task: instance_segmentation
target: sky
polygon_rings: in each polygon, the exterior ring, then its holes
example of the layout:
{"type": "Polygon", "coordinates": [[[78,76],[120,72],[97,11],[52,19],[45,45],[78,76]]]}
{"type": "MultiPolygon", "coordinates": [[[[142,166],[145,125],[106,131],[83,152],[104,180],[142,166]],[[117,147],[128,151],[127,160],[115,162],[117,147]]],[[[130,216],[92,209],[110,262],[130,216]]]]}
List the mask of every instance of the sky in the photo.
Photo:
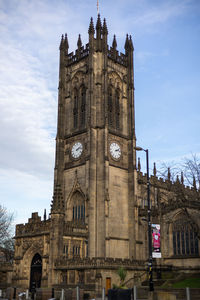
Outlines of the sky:
{"type": "MultiPolygon", "coordinates": [[[[57,102],[59,59],[59,46],[61,35],[67,32],[69,42],[70,52],[75,50],[79,32],[84,45],[88,42],[88,28],[91,15],[96,23],[97,13],[97,0],[0,0],[0,204],[7,208],[8,212],[14,213],[14,224],[26,223],[32,212],[38,211],[41,217],[45,207],[49,214],[53,191],[53,178],[55,151],[55,142],[57,119],[57,102]]],[[[112,44],[113,35],[116,34],[118,50],[124,52],[125,37],[127,33],[132,35],[134,46],[135,108],[137,145],[149,150],[151,170],[155,161],[158,167],[162,162],[168,163],[173,161],[178,162],[192,154],[200,155],[200,21],[200,0],[99,0],[99,6],[101,19],[106,18],[109,34],[109,44],[112,44]]],[[[141,162],[145,169],[145,157],[141,154],[141,162]]]]}

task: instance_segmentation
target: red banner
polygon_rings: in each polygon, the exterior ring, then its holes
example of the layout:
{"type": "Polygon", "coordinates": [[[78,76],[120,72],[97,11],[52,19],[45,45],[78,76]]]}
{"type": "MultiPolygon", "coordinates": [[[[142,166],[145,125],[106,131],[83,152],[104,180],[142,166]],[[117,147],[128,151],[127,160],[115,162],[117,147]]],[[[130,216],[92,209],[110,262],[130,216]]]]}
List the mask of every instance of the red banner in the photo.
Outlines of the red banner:
{"type": "Polygon", "coordinates": [[[160,225],[158,224],[153,224],[151,225],[152,227],[152,257],[155,258],[161,258],[161,244],[160,229],[160,225]]]}

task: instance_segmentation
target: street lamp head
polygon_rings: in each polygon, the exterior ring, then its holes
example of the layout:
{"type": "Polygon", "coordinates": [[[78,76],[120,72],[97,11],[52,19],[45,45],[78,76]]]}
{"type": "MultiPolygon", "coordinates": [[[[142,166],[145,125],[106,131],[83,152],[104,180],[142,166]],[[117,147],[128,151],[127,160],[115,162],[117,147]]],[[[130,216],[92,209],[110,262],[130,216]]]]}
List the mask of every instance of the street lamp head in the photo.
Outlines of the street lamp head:
{"type": "Polygon", "coordinates": [[[141,147],[137,147],[139,146],[135,147],[134,147],[136,151],[143,151],[145,150],[141,147]]]}

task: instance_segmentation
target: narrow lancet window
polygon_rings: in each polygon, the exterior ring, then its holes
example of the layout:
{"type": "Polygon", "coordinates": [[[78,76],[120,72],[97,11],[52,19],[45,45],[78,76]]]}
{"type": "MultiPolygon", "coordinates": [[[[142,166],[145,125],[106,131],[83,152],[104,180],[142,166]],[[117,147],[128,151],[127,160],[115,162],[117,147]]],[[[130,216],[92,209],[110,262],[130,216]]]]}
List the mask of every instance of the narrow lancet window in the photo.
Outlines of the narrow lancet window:
{"type": "Polygon", "coordinates": [[[112,126],[113,124],[113,110],[112,95],[112,91],[111,86],[108,90],[108,120],[109,126],[112,126]]]}
{"type": "Polygon", "coordinates": [[[116,129],[120,129],[120,109],[119,94],[120,96],[119,90],[116,91],[115,100],[115,119],[116,117],[115,122],[116,120],[115,124],[116,122],[115,126],[116,124],[116,129]]]}
{"type": "Polygon", "coordinates": [[[82,128],[85,127],[86,111],[86,91],[85,87],[82,87],[81,92],[81,108],[80,123],[82,128]]]}
{"type": "Polygon", "coordinates": [[[74,119],[74,128],[76,129],[78,126],[78,92],[75,88],[74,95],[74,107],[73,111],[74,119]]]}

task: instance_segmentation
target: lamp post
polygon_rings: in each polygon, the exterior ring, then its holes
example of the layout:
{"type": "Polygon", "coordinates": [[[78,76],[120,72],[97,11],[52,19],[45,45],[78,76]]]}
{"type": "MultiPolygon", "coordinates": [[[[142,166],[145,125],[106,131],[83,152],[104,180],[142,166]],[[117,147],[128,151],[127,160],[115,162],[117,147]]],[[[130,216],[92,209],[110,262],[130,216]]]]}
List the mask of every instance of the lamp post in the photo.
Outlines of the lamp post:
{"type": "Polygon", "coordinates": [[[149,259],[148,265],[149,279],[149,291],[153,291],[154,289],[153,278],[152,259],[152,240],[151,221],[151,216],[150,197],[150,189],[149,170],[149,158],[148,149],[144,149],[140,147],[135,147],[135,150],[138,151],[142,151],[146,152],[146,166],[147,172],[146,171],[147,182],[147,193],[148,211],[148,220],[147,218],[148,224],[148,241],[149,259]]]}

